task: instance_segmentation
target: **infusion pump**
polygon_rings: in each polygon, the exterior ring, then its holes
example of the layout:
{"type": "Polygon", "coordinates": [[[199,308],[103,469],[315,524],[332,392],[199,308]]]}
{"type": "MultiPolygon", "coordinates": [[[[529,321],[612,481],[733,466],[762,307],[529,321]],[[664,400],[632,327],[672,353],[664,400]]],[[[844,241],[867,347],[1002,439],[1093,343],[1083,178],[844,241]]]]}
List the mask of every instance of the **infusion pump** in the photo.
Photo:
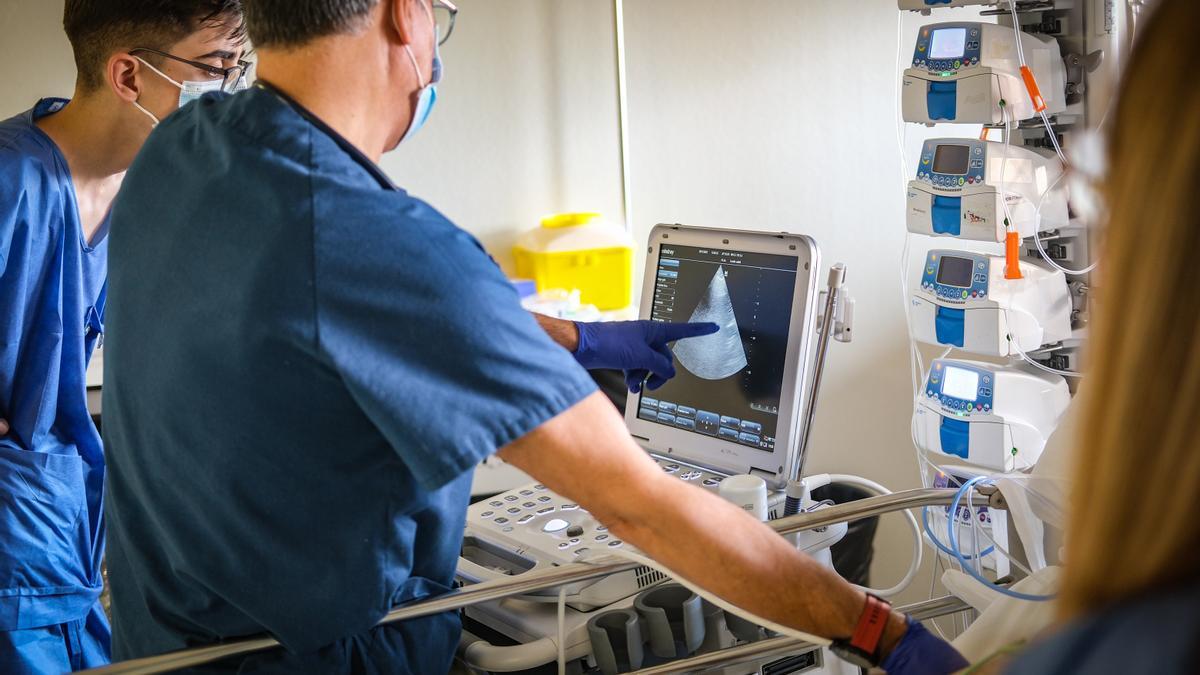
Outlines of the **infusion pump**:
{"type": "Polygon", "coordinates": [[[909,182],[907,192],[907,227],[913,233],[1001,243],[1005,241],[1005,218],[1010,215],[1014,227],[1023,238],[1033,237],[1033,233],[1067,226],[1069,221],[1067,192],[1060,178],[1063,173],[1062,165],[1053,153],[1042,153],[1025,147],[972,139],[930,139],[924,143],[914,179],[909,182]]]}
{"type": "Polygon", "coordinates": [[[957,347],[973,353],[995,356],[1015,356],[1071,338],[1072,301],[1064,272],[1029,261],[1020,261],[1021,279],[1005,279],[1006,258],[952,250],[932,250],[927,254],[919,286],[912,291],[909,316],[912,336],[919,342],[957,347]]]}
{"type": "Polygon", "coordinates": [[[919,449],[996,471],[1008,472],[1030,468],[1037,462],[1047,441],[1071,402],[1069,388],[1063,377],[1038,370],[1024,364],[1005,366],[964,360],[938,359],[933,362],[924,386],[916,401],[913,424],[914,435],[919,449]]]}
{"type": "MultiPolygon", "coordinates": [[[[1006,118],[1014,123],[1034,117],[1038,114],[1028,93],[1020,69],[1014,29],[997,24],[976,22],[952,22],[928,25],[922,28],[918,36],[911,67],[904,71],[902,100],[903,116],[906,122],[932,124],[944,121],[968,124],[1002,124],[1006,118]],[[1002,114],[1001,101],[1005,102],[1008,115],[1002,114]]],[[[1056,39],[1021,32],[1021,43],[1028,65],[1037,81],[1048,115],[1065,111],[1066,73],[1059,44],[1056,39]]]]}

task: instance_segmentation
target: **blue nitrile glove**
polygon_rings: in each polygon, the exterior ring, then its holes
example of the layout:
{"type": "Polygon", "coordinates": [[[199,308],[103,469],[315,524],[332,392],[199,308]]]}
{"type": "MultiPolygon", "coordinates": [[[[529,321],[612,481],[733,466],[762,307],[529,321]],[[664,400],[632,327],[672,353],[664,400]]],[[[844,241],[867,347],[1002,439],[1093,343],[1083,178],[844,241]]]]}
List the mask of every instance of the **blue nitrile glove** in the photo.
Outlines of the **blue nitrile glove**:
{"type": "Polygon", "coordinates": [[[889,675],[944,675],[962,670],[970,665],[950,644],[926,630],[922,624],[911,617],[906,617],[907,629],[901,640],[881,665],[889,675]]]}
{"type": "Polygon", "coordinates": [[[617,369],[625,371],[626,384],[631,392],[638,393],[649,374],[647,388],[654,390],[676,375],[669,343],[682,339],[713,334],[720,329],[715,323],[671,323],[648,321],[627,321],[622,322],[575,322],[579,332],[578,346],[574,353],[576,360],[587,369],[617,369]]]}

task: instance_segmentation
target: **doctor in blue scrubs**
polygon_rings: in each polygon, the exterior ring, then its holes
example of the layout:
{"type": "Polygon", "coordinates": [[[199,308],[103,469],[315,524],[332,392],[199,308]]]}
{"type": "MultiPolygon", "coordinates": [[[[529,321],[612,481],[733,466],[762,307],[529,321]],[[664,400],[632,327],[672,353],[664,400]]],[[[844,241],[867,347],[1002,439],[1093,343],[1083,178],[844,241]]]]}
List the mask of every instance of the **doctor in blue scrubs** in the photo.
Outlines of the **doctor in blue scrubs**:
{"type": "Polygon", "coordinates": [[[231,97],[209,95],[163,122],[134,162],[113,211],[104,411],[108,461],[109,568],[113,591],[114,656],[122,660],[269,632],[285,646],[219,665],[228,672],[340,672],[445,673],[457,644],[461,625],[455,612],[378,627],[386,611],[399,604],[446,592],[453,582],[474,466],[494,453],[587,510],[609,527],[613,547],[628,542],[694,582],[771,620],[846,641],[867,625],[867,655],[899,672],[947,673],[967,664],[949,646],[840,578],[731,503],[662,471],[634,442],[615,408],[597,390],[581,365],[623,368],[633,386],[672,374],[668,341],[713,329],[637,322],[593,325],[538,319],[521,309],[516,293],[476,240],[422,200],[393,184],[377,165],[380,156],[417,132],[430,116],[442,70],[436,47],[448,37],[453,7],[441,0],[246,0],[247,26],[260,56],[257,86],[231,97]]]}
{"type": "Polygon", "coordinates": [[[105,542],[103,510],[104,460],[100,438],[86,407],[85,374],[87,363],[104,330],[109,209],[128,166],[155,123],[180,105],[186,91],[220,88],[224,80],[213,73],[234,63],[242,41],[240,3],[236,0],[66,0],[63,21],[79,70],[73,99],[42,99],[29,111],[0,123],[0,420],[0,567],[0,673],[60,673],[109,662],[110,626],[98,602],[105,542]]]}

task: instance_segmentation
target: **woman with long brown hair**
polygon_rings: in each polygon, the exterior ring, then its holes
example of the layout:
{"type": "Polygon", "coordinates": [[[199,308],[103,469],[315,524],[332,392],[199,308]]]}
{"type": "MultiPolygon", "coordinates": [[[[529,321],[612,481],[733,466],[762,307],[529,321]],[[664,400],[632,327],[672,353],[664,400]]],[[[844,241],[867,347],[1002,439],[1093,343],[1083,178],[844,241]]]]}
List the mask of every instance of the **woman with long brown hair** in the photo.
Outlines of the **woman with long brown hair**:
{"type": "Polygon", "coordinates": [[[1190,54],[1200,28],[1200,1],[1162,0],[1138,40],[1107,132],[1108,171],[1100,190],[1107,208],[1102,272],[1095,298],[1096,312],[1081,430],[1074,456],[1075,469],[1060,606],[1061,628],[1010,663],[1010,673],[1200,673],[1200,518],[1197,501],[1200,496],[1200,254],[1200,86],[1190,54]]]}

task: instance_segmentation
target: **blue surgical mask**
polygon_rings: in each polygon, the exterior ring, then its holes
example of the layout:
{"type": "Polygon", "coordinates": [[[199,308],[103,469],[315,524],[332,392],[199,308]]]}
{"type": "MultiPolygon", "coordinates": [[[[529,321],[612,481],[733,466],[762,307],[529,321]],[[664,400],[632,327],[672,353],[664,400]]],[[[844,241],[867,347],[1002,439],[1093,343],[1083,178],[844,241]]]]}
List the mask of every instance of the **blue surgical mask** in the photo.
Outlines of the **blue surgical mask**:
{"type": "Polygon", "coordinates": [[[408,44],[404,46],[407,51],[421,87],[417,93],[417,101],[409,127],[401,139],[402,142],[412,137],[427,121],[437,100],[437,84],[442,80],[442,63],[440,57],[440,50],[435,45],[435,52],[432,64],[431,80],[427,83],[423,83],[423,76],[414,54],[408,44]]]}
{"type": "MultiPolygon", "coordinates": [[[[182,107],[188,103],[199,98],[204,94],[211,91],[220,91],[222,86],[222,80],[185,81],[181,82],[175,80],[141,58],[134,56],[148,68],[180,89],[180,93],[178,107],[182,107]]],[[[142,112],[152,119],[156,126],[160,120],[134,100],[134,105],[142,112]]]]}

